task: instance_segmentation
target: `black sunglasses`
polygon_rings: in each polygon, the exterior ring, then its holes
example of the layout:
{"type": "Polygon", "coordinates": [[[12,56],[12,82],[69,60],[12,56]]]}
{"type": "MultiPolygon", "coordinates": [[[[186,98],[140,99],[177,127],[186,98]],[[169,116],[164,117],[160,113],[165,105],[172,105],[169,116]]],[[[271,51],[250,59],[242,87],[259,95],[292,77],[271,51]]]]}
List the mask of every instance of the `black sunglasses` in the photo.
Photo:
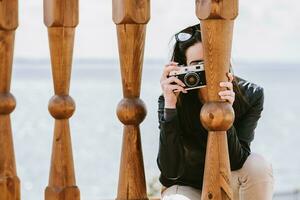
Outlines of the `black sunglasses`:
{"type": "Polygon", "coordinates": [[[200,24],[196,24],[196,25],[188,27],[179,32],[175,34],[175,38],[177,42],[185,42],[189,40],[194,36],[197,31],[200,32],[200,24]]]}

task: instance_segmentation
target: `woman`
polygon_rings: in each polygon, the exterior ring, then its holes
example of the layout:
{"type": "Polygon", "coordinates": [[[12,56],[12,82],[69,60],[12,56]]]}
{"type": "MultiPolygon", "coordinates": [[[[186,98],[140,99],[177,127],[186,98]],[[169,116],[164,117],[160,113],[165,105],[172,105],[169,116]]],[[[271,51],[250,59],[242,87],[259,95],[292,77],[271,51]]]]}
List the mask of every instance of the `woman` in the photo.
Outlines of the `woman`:
{"type": "MultiPolygon", "coordinates": [[[[176,78],[168,76],[171,71],[180,69],[179,65],[191,65],[203,60],[203,48],[201,40],[200,24],[196,24],[181,31],[175,35],[176,41],[172,58],[172,62],[165,66],[161,79],[161,86],[164,94],[159,97],[159,106],[158,115],[159,119],[160,139],[159,151],[157,159],[157,163],[161,172],[160,181],[163,185],[162,192],[162,200],[200,200],[204,171],[206,146],[207,142],[207,131],[200,122],[199,116],[200,110],[205,101],[207,91],[206,87],[187,91],[183,82],[176,78]]],[[[263,88],[255,84],[229,73],[227,74],[229,81],[219,83],[227,90],[219,92],[221,99],[224,99],[232,105],[235,113],[235,120],[232,127],[227,131],[228,147],[232,176],[231,185],[233,192],[234,200],[242,199],[245,200],[267,200],[272,199],[273,187],[273,178],[271,165],[260,155],[251,153],[250,148],[250,144],[254,138],[254,131],[263,109],[263,103],[264,99],[263,88]]]]}

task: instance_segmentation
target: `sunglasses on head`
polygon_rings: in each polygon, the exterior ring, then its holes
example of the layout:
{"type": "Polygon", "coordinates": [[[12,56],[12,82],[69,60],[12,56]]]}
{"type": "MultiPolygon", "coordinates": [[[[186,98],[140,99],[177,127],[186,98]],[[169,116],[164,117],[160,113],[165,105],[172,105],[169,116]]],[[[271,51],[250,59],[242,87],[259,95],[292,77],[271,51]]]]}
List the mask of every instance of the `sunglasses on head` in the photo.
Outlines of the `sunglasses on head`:
{"type": "Polygon", "coordinates": [[[188,27],[179,32],[175,34],[176,41],[181,42],[185,42],[189,40],[194,36],[197,31],[200,32],[200,24],[196,24],[196,25],[188,27]]]}

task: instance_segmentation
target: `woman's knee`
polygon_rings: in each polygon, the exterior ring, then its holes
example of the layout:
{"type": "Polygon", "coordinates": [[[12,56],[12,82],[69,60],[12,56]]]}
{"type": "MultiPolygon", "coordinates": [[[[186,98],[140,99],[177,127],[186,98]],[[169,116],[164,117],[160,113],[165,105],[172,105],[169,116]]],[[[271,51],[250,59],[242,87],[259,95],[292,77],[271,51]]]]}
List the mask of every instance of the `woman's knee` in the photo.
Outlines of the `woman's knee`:
{"type": "Polygon", "coordinates": [[[197,200],[201,198],[201,190],[200,190],[187,186],[174,185],[170,187],[165,189],[164,189],[161,195],[162,196],[161,199],[164,200],[197,200]]]}
{"type": "Polygon", "coordinates": [[[254,153],[253,153],[251,154],[250,154],[244,164],[243,169],[244,173],[246,176],[248,180],[256,181],[259,182],[264,181],[273,182],[273,171],[272,164],[267,161],[264,157],[258,154],[254,153]]]}

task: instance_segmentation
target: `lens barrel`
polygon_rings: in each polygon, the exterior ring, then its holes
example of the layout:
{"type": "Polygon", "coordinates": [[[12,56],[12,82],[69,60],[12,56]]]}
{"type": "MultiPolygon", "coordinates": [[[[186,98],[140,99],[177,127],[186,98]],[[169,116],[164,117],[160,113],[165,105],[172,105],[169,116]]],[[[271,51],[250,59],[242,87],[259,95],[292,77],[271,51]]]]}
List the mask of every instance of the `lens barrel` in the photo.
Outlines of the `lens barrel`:
{"type": "Polygon", "coordinates": [[[188,87],[195,87],[199,84],[200,78],[198,74],[194,72],[188,72],[184,77],[184,84],[188,87]]]}

